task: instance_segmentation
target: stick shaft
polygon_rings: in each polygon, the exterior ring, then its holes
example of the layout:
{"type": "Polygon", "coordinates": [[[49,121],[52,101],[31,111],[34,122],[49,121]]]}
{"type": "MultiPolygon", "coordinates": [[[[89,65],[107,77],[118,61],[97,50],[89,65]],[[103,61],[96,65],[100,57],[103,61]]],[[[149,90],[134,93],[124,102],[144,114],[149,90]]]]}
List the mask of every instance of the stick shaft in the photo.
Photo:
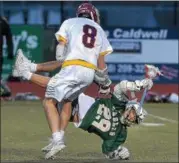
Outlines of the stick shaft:
{"type": "Polygon", "coordinates": [[[147,88],[145,88],[143,94],[141,98],[140,105],[142,106],[144,102],[147,92],[147,88]]]}

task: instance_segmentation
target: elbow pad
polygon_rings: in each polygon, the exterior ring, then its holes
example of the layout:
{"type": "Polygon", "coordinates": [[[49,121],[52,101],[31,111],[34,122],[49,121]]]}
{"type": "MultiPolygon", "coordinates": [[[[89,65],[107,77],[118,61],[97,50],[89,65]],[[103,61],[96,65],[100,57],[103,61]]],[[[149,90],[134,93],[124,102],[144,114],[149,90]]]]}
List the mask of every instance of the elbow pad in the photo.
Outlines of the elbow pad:
{"type": "Polygon", "coordinates": [[[126,80],[120,82],[118,86],[118,90],[119,88],[122,92],[126,93],[125,92],[129,91],[134,92],[138,92],[145,88],[149,89],[148,90],[152,88],[153,84],[153,81],[150,79],[147,78],[142,80],[137,80],[134,82],[130,82],[126,80]]]}
{"type": "Polygon", "coordinates": [[[66,45],[58,44],[56,47],[56,60],[59,61],[63,62],[65,60],[66,56],[66,49],[67,51],[66,45]]]}
{"type": "Polygon", "coordinates": [[[140,83],[136,82],[137,81],[133,82],[130,82],[126,80],[124,80],[120,82],[118,86],[118,90],[119,88],[122,92],[126,93],[128,91],[140,91],[141,87],[140,88],[140,83]]]}

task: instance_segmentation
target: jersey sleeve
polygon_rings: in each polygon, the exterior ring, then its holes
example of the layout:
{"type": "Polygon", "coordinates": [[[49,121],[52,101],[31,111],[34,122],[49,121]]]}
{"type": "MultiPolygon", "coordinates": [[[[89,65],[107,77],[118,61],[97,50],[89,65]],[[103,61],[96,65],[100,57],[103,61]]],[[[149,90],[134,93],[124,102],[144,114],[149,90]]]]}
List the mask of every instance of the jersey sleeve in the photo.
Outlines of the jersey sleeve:
{"type": "Polygon", "coordinates": [[[117,136],[112,139],[108,140],[104,140],[102,146],[102,151],[105,155],[106,154],[110,152],[112,152],[117,149],[120,145],[124,144],[125,140],[126,142],[127,134],[127,128],[123,126],[122,130],[121,131],[117,136]]]}
{"type": "Polygon", "coordinates": [[[69,20],[65,20],[62,24],[60,28],[55,34],[55,36],[58,42],[64,42],[66,44],[68,41],[68,32],[69,24],[69,20]]]}
{"type": "Polygon", "coordinates": [[[113,49],[109,41],[108,40],[106,35],[104,31],[103,30],[101,35],[102,39],[102,45],[100,51],[100,55],[107,55],[113,52],[113,49]]]}

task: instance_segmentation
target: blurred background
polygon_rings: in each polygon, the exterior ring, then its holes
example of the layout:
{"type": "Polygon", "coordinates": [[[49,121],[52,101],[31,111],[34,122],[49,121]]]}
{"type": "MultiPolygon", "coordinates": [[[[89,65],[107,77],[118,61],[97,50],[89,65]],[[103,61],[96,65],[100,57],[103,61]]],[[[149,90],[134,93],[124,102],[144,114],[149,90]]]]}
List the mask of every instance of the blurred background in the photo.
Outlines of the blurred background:
{"type": "MultiPolygon", "coordinates": [[[[105,31],[111,44],[113,45],[114,52],[105,58],[108,65],[109,74],[114,84],[123,80],[136,80],[144,77],[144,64],[153,64],[161,69],[166,77],[158,77],[155,81],[154,87],[148,95],[148,100],[163,101],[162,98],[170,97],[177,101],[178,99],[178,74],[179,34],[179,2],[175,1],[167,1],[163,2],[159,1],[144,2],[112,1],[107,2],[97,1],[89,1],[99,9],[101,17],[101,26],[105,31]]],[[[71,18],[76,16],[76,10],[81,1],[38,1],[0,1],[0,12],[1,16],[6,18],[6,21],[9,25],[11,30],[13,46],[8,50],[8,40],[4,34],[3,39],[2,57],[3,55],[2,77],[4,85],[13,97],[17,96],[28,92],[29,98],[34,95],[41,99],[44,95],[44,89],[22,80],[11,78],[12,68],[17,49],[22,48],[26,56],[35,62],[43,62],[53,60],[55,60],[55,53],[56,41],[54,35],[59,28],[62,22],[66,19],[71,18]],[[8,57],[10,51],[12,51],[14,57],[8,57]]],[[[92,89],[88,89],[87,93],[94,96],[96,95],[96,87],[92,85],[92,89]]],[[[46,75],[51,76],[56,72],[43,74],[46,75]]]]}

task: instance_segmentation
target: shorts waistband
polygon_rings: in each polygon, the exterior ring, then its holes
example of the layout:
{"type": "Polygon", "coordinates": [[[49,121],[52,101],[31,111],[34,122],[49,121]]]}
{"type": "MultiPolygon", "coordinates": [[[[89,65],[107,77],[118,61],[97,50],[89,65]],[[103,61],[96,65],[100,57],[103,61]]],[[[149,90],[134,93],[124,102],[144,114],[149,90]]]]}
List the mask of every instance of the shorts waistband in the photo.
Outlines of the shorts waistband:
{"type": "Polygon", "coordinates": [[[64,61],[62,65],[62,68],[72,65],[78,65],[92,69],[96,70],[98,68],[96,66],[90,63],[83,60],[66,60],[68,61],[64,61]]]}

